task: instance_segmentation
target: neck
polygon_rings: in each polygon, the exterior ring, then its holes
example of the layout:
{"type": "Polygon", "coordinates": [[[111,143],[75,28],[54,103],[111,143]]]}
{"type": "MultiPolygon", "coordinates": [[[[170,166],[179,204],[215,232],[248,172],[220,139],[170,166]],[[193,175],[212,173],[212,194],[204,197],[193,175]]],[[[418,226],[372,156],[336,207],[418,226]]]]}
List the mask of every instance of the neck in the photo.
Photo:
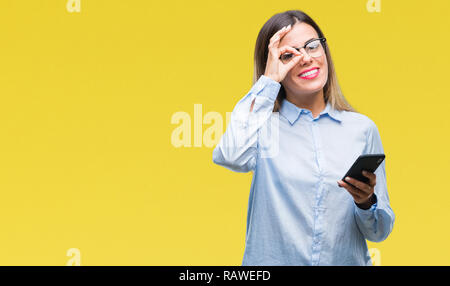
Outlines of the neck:
{"type": "Polygon", "coordinates": [[[293,94],[286,90],[286,99],[290,102],[296,105],[297,107],[310,110],[313,115],[313,119],[314,118],[325,108],[326,104],[324,100],[323,92],[323,88],[319,92],[312,94],[303,95],[299,95],[293,94]]]}

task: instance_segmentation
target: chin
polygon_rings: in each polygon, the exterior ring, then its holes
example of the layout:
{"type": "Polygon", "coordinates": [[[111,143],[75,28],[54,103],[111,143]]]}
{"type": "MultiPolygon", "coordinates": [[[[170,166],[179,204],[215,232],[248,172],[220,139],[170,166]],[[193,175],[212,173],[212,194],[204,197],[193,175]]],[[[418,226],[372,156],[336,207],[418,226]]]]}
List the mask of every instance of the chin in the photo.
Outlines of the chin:
{"type": "Polygon", "coordinates": [[[320,79],[317,79],[309,81],[310,82],[300,79],[296,79],[295,84],[298,87],[303,91],[308,92],[316,92],[320,90],[325,86],[326,82],[320,79]]]}

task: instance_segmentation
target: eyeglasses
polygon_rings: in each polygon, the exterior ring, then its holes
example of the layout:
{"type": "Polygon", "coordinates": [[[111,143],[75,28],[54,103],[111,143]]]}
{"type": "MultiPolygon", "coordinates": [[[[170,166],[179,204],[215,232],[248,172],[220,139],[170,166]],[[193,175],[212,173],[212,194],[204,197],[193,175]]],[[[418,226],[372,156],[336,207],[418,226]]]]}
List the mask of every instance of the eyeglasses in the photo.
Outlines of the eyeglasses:
{"type": "MultiPolygon", "coordinates": [[[[293,48],[300,52],[300,48],[304,48],[308,54],[312,57],[319,57],[323,55],[324,53],[324,48],[321,44],[326,42],[326,38],[322,38],[310,39],[310,40],[306,42],[304,46],[299,48],[293,48]]],[[[292,59],[293,55],[292,53],[285,53],[280,56],[280,60],[285,64],[289,62],[292,59]]]]}

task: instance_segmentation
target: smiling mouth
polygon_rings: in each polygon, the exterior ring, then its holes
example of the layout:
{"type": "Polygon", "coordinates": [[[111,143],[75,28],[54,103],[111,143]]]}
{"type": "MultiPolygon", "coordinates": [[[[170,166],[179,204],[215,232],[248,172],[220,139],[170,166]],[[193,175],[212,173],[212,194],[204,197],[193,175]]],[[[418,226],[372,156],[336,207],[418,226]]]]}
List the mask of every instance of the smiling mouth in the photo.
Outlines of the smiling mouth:
{"type": "Polygon", "coordinates": [[[299,74],[299,77],[306,78],[313,77],[317,75],[319,71],[319,68],[315,68],[315,69],[299,74]]]}

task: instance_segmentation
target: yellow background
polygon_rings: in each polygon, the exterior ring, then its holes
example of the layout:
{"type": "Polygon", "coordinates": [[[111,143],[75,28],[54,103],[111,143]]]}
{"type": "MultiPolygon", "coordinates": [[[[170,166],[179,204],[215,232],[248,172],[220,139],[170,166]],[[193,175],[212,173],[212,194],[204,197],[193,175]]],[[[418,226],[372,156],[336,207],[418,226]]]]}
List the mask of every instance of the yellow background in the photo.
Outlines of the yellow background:
{"type": "Polygon", "coordinates": [[[212,148],[175,148],[171,143],[171,133],[177,126],[170,121],[174,112],[185,111],[191,115],[193,140],[194,104],[202,104],[203,112],[216,111],[225,116],[251,87],[254,45],[258,31],[273,14],[292,9],[303,10],[316,20],[327,38],[344,95],[357,110],[373,119],[379,128],[387,157],[386,162],[388,186],[392,207],[396,215],[394,230],[385,242],[368,244],[381,250],[381,265],[450,265],[449,222],[450,189],[448,185],[450,156],[448,70],[450,62],[449,18],[450,2],[446,0],[411,1],[381,0],[381,13],[368,13],[365,0],[327,1],[187,1],[183,0],[157,1],[81,0],[81,13],[68,13],[65,0],[1,0],[0,5],[0,230],[0,265],[65,265],[69,259],[65,252],[72,247],[81,250],[81,265],[240,265],[244,249],[245,229],[251,174],[234,173],[212,163],[212,148]]]}

